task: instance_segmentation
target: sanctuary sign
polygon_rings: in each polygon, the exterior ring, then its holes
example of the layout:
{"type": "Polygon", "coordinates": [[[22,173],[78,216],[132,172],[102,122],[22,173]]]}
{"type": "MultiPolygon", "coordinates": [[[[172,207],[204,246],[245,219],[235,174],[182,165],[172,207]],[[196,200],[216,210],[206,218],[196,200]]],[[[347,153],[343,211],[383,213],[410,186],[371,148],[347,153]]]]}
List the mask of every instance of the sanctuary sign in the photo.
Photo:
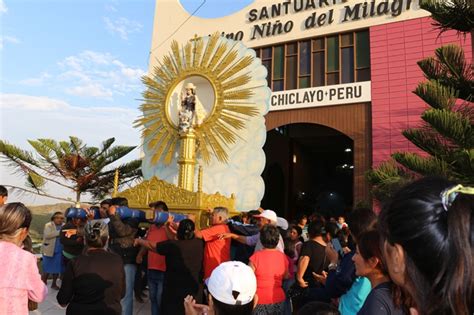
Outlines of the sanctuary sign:
{"type": "Polygon", "coordinates": [[[326,27],[333,25],[341,25],[349,22],[367,20],[372,18],[383,17],[394,18],[400,16],[403,12],[407,12],[413,9],[418,10],[417,1],[411,0],[377,0],[360,1],[338,0],[288,0],[269,5],[253,8],[247,12],[245,22],[250,28],[248,33],[241,29],[230,33],[222,32],[222,35],[235,40],[247,40],[251,41],[290,33],[294,30],[305,31],[317,28],[326,27]],[[302,17],[299,13],[305,14],[302,17]],[[295,18],[297,14],[299,18],[295,18]]]}

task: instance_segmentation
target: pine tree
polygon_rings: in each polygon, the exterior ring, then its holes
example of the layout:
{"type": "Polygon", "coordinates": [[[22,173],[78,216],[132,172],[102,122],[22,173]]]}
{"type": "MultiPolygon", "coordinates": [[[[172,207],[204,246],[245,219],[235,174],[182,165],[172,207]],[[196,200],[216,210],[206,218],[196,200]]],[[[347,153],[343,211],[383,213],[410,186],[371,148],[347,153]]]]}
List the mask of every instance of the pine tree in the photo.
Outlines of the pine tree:
{"type": "Polygon", "coordinates": [[[431,13],[431,16],[434,21],[433,25],[442,33],[451,29],[455,30],[460,34],[465,35],[470,33],[471,37],[472,52],[473,56],[472,60],[474,60],[474,0],[420,0],[420,7],[425,10],[431,13]]]}
{"type": "Polygon", "coordinates": [[[437,49],[434,57],[430,57],[417,62],[428,81],[420,83],[413,92],[430,106],[421,116],[423,122],[420,127],[408,129],[403,132],[404,137],[421,149],[422,153],[397,152],[392,155],[392,160],[384,163],[368,173],[368,178],[372,185],[374,195],[380,202],[391,196],[392,192],[405,183],[419,176],[435,175],[445,177],[457,183],[472,185],[474,181],[474,109],[473,105],[474,87],[473,75],[470,66],[466,61],[463,50],[455,45],[447,45],[437,49]]]}
{"type": "Polygon", "coordinates": [[[3,159],[12,169],[25,177],[26,186],[31,189],[6,185],[18,190],[63,200],[68,200],[49,194],[46,190],[46,184],[51,183],[69,189],[75,193],[76,201],[79,203],[82,193],[91,193],[94,199],[99,199],[110,193],[113,188],[115,171],[117,169],[120,175],[120,184],[124,184],[141,178],[141,160],[135,160],[116,167],[111,167],[112,164],[132,151],[135,146],[112,146],[116,139],[111,138],[104,141],[100,148],[87,146],[78,138],[71,136],[69,141],[62,141],[58,142],[52,139],[41,139],[28,141],[33,148],[35,154],[17,147],[0,139],[0,155],[3,159]]]}
{"type": "MultiPolygon", "coordinates": [[[[424,152],[423,154],[400,152],[392,154],[392,160],[383,163],[368,173],[369,182],[373,185],[372,191],[376,199],[383,201],[390,197],[399,187],[419,176],[432,175],[444,176],[458,183],[474,184],[474,132],[473,125],[474,117],[473,100],[474,90],[472,65],[468,66],[462,48],[452,45],[437,48],[435,57],[430,57],[418,62],[428,81],[419,84],[414,93],[424,100],[431,108],[425,111],[422,115],[423,124],[418,128],[407,129],[402,134],[424,152]]],[[[420,0],[420,7],[432,14],[433,24],[441,33],[453,29],[463,36],[471,34],[472,56],[474,61],[474,0],[420,0]]]]}

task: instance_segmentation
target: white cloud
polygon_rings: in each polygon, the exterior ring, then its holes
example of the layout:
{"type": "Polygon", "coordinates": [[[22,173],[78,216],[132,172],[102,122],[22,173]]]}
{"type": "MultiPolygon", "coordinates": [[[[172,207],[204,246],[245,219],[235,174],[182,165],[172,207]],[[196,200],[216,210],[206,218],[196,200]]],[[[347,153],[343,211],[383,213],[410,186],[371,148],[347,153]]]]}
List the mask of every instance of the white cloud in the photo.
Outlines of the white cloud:
{"type": "Polygon", "coordinates": [[[7,13],[8,9],[4,1],[5,0],[0,0],[0,14],[2,14],[7,13]]]}
{"type": "Polygon", "coordinates": [[[78,80],[81,82],[89,82],[93,80],[85,73],[80,71],[83,71],[81,70],[76,70],[72,69],[74,70],[70,70],[60,73],[57,78],[60,80],[78,80]]]}
{"type": "Polygon", "coordinates": [[[132,93],[138,96],[143,88],[140,79],[146,72],[141,68],[128,65],[118,59],[113,54],[87,50],[74,55],[68,56],[58,62],[56,68],[50,68],[35,77],[27,78],[19,81],[20,84],[31,86],[42,86],[49,87],[55,90],[60,90],[67,94],[83,97],[113,100],[114,96],[122,96],[128,93],[132,93]]]}
{"type": "Polygon", "coordinates": [[[105,98],[109,99],[111,98],[113,94],[111,90],[105,88],[101,85],[96,83],[97,84],[89,84],[81,86],[77,86],[70,88],[66,89],[66,93],[73,95],[79,96],[90,97],[105,98]]]}
{"type": "Polygon", "coordinates": [[[0,50],[2,50],[4,46],[4,43],[9,43],[16,44],[20,43],[20,40],[15,37],[11,36],[1,36],[0,39],[0,50]]]}
{"type": "Polygon", "coordinates": [[[136,132],[132,132],[134,141],[138,140],[136,136],[140,133],[132,127],[132,122],[141,114],[138,109],[117,106],[109,107],[100,106],[98,107],[78,106],[74,106],[63,100],[42,96],[36,96],[20,94],[0,94],[0,107],[2,115],[10,118],[2,122],[2,130],[9,130],[8,126],[16,124],[19,120],[24,121],[32,120],[41,121],[41,125],[49,126],[46,128],[39,128],[37,123],[31,124],[21,123],[25,127],[10,134],[11,138],[21,140],[46,136],[56,138],[60,137],[64,134],[75,134],[76,130],[79,137],[83,137],[90,136],[94,139],[106,137],[104,134],[112,135],[116,132],[126,138],[130,139],[129,131],[133,130],[136,132]],[[80,128],[73,128],[73,121],[81,121],[86,123],[86,125],[75,125],[80,128]],[[17,134],[22,133],[30,135],[21,139],[17,134]],[[114,128],[107,128],[112,122],[121,124],[119,125],[114,124],[114,128]],[[91,130],[90,126],[94,126],[95,131],[91,130]],[[96,133],[99,128],[103,133],[96,133]],[[32,130],[31,134],[26,130],[32,130]],[[13,112],[14,116],[10,116],[13,112]]]}
{"type": "Polygon", "coordinates": [[[106,25],[106,29],[112,33],[117,33],[123,40],[128,40],[128,35],[134,33],[138,32],[142,29],[143,25],[136,21],[130,20],[123,17],[113,20],[107,17],[104,17],[104,21],[106,25]]]}
{"type": "Polygon", "coordinates": [[[64,90],[66,93],[84,97],[91,97],[112,99],[114,95],[123,95],[128,92],[139,92],[142,88],[140,81],[141,76],[145,74],[144,70],[138,67],[128,66],[109,53],[104,53],[87,50],[75,55],[66,57],[58,64],[62,72],[58,74],[58,83],[64,85],[70,84],[64,90]]]}
{"type": "Polygon", "coordinates": [[[102,65],[109,65],[114,59],[114,57],[109,53],[103,53],[86,50],[82,53],[81,54],[82,59],[86,62],[91,62],[95,64],[102,65]]]}
{"type": "Polygon", "coordinates": [[[20,83],[25,85],[32,86],[40,86],[44,84],[46,80],[47,80],[51,78],[51,76],[49,73],[45,72],[43,72],[37,77],[21,80],[20,83]]]}
{"type": "Polygon", "coordinates": [[[91,107],[74,106],[65,101],[48,97],[17,94],[0,94],[1,132],[1,138],[15,144],[20,145],[26,143],[26,139],[49,138],[58,139],[67,139],[69,135],[75,135],[92,145],[97,145],[106,138],[115,137],[118,143],[126,145],[138,145],[140,141],[139,130],[133,127],[133,122],[140,114],[138,109],[114,106],[114,107],[95,106],[91,107]]]}
{"type": "Polygon", "coordinates": [[[142,69],[138,68],[132,68],[124,67],[121,69],[121,73],[127,77],[127,78],[132,79],[139,78],[146,74],[145,73],[142,69]]]}
{"type": "Polygon", "coordinates": [[[55,110],[69,106],[66,102],[59,100],[46,97],[38,96],[34,96],[18,94],[0,94],[0,108],[2,111],[6,110],[33,111],[50,111],[55,110]]]}
{"type": "Polygon", "coordinates": [[[70,57],[66,57],[63,61],[59,63],[59,65],[64,67],[68,67],[74,70],[78,71],[82,70],[82,68],[80,64],[80,60],[75,56],[68,56],[70,57]]]}
{"type": "Polygon", "coordinates": [[[66,57],[63,61],[59,62],[60,67],[66,67],[71,68],[78,71],[83,70],[83,68],[92,65],[108,65],[114,62],[115,58],[109,53],[103,53],[87,50],[85,50],[77,55],[71,56],[66,57]]]}

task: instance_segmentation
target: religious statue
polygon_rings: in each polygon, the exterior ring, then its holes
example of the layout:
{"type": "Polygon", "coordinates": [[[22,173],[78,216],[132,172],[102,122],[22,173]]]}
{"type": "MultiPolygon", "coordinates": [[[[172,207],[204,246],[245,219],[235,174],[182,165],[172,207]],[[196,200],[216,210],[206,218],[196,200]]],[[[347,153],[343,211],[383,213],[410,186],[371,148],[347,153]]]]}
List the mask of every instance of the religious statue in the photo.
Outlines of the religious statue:
{"type": "Polygon", "coordinates": [[[195,127],[199,127],[202,123],[207,114],[206,111],[199,100],[196,94],[196,86],[192,83],[187,83],[181,97],[181,103],[179,107],[179,122],[178,127],[180,133],[186,133],[191,130],[195,127]]]}
{"type": "MultiPolygon", "coordinates": [[[[140,184],[129,196],[137,195],[136,191],[144,192],[135,200],[146,209],[149,200],[159,196],[175,196],[175,209],[197,210],[202,215],[207,207],[221,205],[223,198],[235,202],[235,198],[227,198],[220,194],[207,195],[203,188],[210,192],[223,191],[222,184],[217,178],[225,177],[230,172],[237,175],[238,181],[231,180],[225,183],[225,196],[237,191],[242,209],[257,208],[264,193],[264,184],[261,178],[261,168],[252,166],[265,164],[265,155],[262,148],[266,133],[264,116],[269,108],[270,89],[264,84],[266,72],[264,66],[255,56],[255,52],[241,43],[223,37],[217,32],[209,37],[196,37],[191,41],[184,43],[183,50],[177,41],[172,41],[171,50],[143,81],[147,88],[144,94],[145,101],[142,107],[143,114],[137,121],[136,126],[143,128],[143,147],[146,157],[143,161],[144,176],[154,182],[140,184]],[[206,172],[211,175],[205,185],[201,185],[203,176],[198,176],[198,191],[195,193],[195,177],[197,165],[206,165],[206,172]],[[177,186],[170,184],[165,193],[157,192],[155,176],[170,182],[175,182],[178,174],[177,186]],[[242,147],[251,153],[240,154],[242,147]],[[177,170],[169,165],[177,161],[177,170]]],[[[233,203],[229,208],[236,209],[233,203]]]]}

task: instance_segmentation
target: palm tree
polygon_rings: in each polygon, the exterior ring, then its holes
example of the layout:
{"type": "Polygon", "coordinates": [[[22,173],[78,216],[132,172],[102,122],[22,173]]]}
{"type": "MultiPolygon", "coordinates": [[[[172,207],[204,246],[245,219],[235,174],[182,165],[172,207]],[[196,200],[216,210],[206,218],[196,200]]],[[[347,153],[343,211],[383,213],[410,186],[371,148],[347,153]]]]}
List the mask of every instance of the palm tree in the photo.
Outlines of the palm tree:
{"type": "Polygon", "coordinates": [[[434,25],[441,33],[452,29],[457,31],[458,33],[466,35],[469,32],[471,36],[472,54],[474,61],[474,2],[471,0],[420,0],[420,7],[425,10],[431,13],[431,17],[435,20],[434,25]]]}
{"type": "Polygon", "coordinates": [[[116,139],[111,138],[104,141],[100,148],[87,146],[78,138],[71,136],[69,141],[62,141],[58,142],[52,139],[41,139],[28,141],[33,148],[35,154],[21,149],[0,139],[0,155],[3,159],[13,170],[26,178],[26,186],[31,189],[7,185],[25,192],[32,192],[39,195],[64,200],[64,198],[56,197],[48,193],[45,189],[47,183],[52,183],[71,190],[75,193],[76,201],[79,203],[82,193],[91,193],[94,199],[102,198],[113,190],[115,170],[120,171],[120,185],[141,178],[141,160],[135,160],[116,167],[110,165],[129,153],[136,147],[132,146],[112,146],[116,139]]]}

